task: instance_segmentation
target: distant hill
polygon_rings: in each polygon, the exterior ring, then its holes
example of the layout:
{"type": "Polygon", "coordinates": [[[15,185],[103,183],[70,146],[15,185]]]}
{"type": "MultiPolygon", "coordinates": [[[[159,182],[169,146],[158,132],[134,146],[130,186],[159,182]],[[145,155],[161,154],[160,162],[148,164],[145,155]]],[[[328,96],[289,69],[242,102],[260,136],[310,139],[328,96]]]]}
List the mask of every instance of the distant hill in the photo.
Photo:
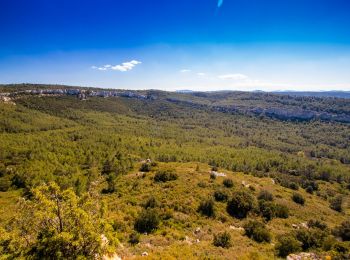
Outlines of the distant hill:
{"type": "Polygon", "coordinates": [[[350,91],[276,91],[271,93],[290,95],[297,96],[302,96],[321,97],[327,97],[346,98],[350,98],[350,91]]]}

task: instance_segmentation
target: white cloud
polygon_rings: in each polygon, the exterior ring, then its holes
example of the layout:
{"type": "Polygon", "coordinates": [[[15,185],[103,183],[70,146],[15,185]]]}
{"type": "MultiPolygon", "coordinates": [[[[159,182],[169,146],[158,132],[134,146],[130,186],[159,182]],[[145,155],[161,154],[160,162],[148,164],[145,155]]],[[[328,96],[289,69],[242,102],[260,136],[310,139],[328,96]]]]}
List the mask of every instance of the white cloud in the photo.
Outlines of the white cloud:
{"type": "Polygon", "coordinates": [[[187,69],[183,69],[179,71],[182,73],[187,73],[192,71],[188,69],[187,69]]]}
{"type": "Polygon", "coordinates": [[[243,74],[227,74],[223,75],[219,75],[218,77],[219,79],[228,80],[247,80],[249,77],[243,74]]]}
{"type": "Polygon", "coordinates": [[[125,72],[131,70],[137,65],[142,63],[142,62],[135,60],[131,60],[131,61],[116,65],[112,65],[108,64],[101,67],[93,66],[91,67],[92,69],[96,69],[101,71],[112,70],[123,72],[125,72]]]}
{"type": "Polygon", "coordinates": [[[205,76],[207,74],[200,72],[196,74],[199,76],[205,76]]]}

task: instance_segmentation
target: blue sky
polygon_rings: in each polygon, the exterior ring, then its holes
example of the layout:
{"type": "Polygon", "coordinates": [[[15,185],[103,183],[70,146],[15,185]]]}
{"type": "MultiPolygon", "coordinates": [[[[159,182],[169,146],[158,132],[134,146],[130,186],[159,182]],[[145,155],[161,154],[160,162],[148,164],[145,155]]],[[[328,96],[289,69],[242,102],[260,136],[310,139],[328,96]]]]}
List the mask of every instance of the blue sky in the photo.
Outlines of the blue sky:
{"type": "Polygon", "coordinates": [[[0,83],[18,83],[22,82],[66,84],[101,87],[141,89],[152,88],[170,90],[180,89],[213,90],[225,89],[254,90],[258,89],[267,90],[327,90],[331,89],[350,90],[350,0],[212,0],[113,0],[86,1],[74,0],[0,0],[0,83]]]}

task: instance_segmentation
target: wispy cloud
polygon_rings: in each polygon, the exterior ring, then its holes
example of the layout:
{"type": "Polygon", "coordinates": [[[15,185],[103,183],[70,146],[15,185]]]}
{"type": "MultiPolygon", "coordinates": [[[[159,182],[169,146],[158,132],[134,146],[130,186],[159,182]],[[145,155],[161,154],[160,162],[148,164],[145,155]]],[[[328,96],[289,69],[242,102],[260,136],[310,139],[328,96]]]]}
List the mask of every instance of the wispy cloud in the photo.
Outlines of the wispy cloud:
{"type": "Polygon", "coordinates": [[[94,66],[90,67],[93,69],[100,70],[100,71],[113,70],[117,71],[124,72],[131,70],[137,65],[142,63],[142,62],[135,60],[130,60],[132,61],[121,63],[123,64],[113,65],[107,64],[100,67],[94,66]]]}
{"type": "Polygon", "coordinates": [[[184,69],[180,70],[181,73],[185,73],[190,72],[192,71],[189,69],[184,69]]]}
{"type": "Polygon", "coordinates": [[[206,74],[202,72],[197,73],[198,76],[205,76],[206,74]]]}
{"type": "Polygon", "coordinates": [[[219,79],[228,80],[245,80],[249,79],[249,77],[243,74],[225,74],[223,75],[219,75],[218,77],[219,79]]]}

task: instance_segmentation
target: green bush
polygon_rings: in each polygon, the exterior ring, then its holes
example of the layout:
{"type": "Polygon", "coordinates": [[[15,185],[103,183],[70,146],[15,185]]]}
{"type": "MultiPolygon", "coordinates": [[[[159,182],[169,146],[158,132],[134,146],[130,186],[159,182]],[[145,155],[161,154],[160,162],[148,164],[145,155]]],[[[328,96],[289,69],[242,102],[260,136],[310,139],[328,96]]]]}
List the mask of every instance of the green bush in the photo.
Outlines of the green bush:
{"type": "Polygon", "coordinates": [[[134,232],[130,234],[128,242],[132,245],[135,245],[139,243],[140,241],[140,235],[138,233],[134,232]]]}
{"type": "Polygon", "coordinates": [[[227,205],[227,212],[232,216],[241,219],[246,217],[248,213],[256,207],[256,200],[254,196],[250,193],[247,191],[243,190],[241,191],[235,192],[232,197],[228,202],[227,205]]]}
{"type": "Polygon", "coordinates": [[[343,208],[342,207],[343,201],[343,197],[340,195],[336,196],[335,198],[331,199],[330,204],[330,208],[336,211],[341,212],[342,212],[343,208]]]}
{"type": "Polygon", "coordinates": [[[154,208],[158,206],[158,202],[155,197],[151,196],[152,197],[149,197],[145,203],[144,202],[143,206],[145,209],[150,208],[154,208]]]}
{"type": "Polygon", "coordinates": [[[327,233],[319,229],[300,229],[295,232],[296,239],[302,243],[302,246],[303,250],[307,250],[311,248],[320,248],[323,246],[327,233]]]}
{"type": "Polygon", "coordinates": [[[312,187],[310,186],[308,186],[305,190],[307,193],[312,194],[313,194],[313,190],[314,191],[312,187]]]}
{"type": "Polygon", "coordinates": [[[215,214],[214,202],[211,198],[203,201],[202,200],[198,208],[198,212],[199,212],[204,215],[209,217],[213,217],[215,214]]]}
{"type": "Polygon", "coordinates": [[[176,180],[178,177],[178,175],[172,170],[159,170],[161,171],[157,171],[154,177],[154,180],[157,182],[164,182],[176,180]]]}
{"type": "Polygon", "coordinates": [[[347,221],[342,222],[339,226],[334,229],[334,234],[339,237],[344,241],[350,241],[350,220],[345,220],[347,221]]]}
{"type": "Polygon", "coordinates": [[[144,232],[150,233],[157,229],[159,225],[160,220],[158,212],[154,209],[147,209],[142,211],[136,220],[134,226],[135,230],[136,230],[141,233],[146,233],[144,232]]]}
{"type": "Polygon", "coordinates": [[[222,201],[220,202],[227,201],[228,197],[228,195],[226,191],[222,190],[216,190],[214,193],[214,197],[216,201],[222,201]]]}
{"type": "Polygon", "coordinates": [[[308,227],[311,228],[320,228],[318,229],[324,230],[328,229],[327,224],[323,222],[322,222],[319,220],[310,219],[307,224],[308,227]]]}
{"type": "Polygon", "coordinates": [[[298,184],[294,182],[292,182],[289,184],[289,188],[294,190],[298,190],[299,188],[298,184]]]}
{"type": "Polygon", "coordinates": [[[262,217],[267,221],[268,221],[274,218],[275,216],[275,204],[273,202],[262,200],[260,200],[259,203],[259,210],[262,217]]]}
{"type": "Polygon", "coordinates": [[[271,235],[267,229],[266,228],[265,224],[262,223],[258,221],[253,220],[249,220],[244,226],[245,231],[245,235],[259,243],[264,242],[270,242],[271,240],[271,235]]]}
{"type": "Polygon", "coordinates": [[[283,257],[285,257],[292,253],[299,252],[302,250],[301,243],[292,235],[282,235],[277,238],[277,242],[275,248],[278,256],[283,257]]]}
{"type": "Polygon", "coordinates": [[[305,204],[305,200],[303,196],[299,193],[293,193],[292,198],[293,201],[298,204],[303,205],[305,204]]]}
{"type": "Polygon", "coordinates": [[[223,185],[228,188],[230,188],[234,186],[233,181],[230,179],[227,178],[223,180],[223,185]]]}
{"type": "Polygon", "coordinates": [[[289,217],[289,208],[287,206],[279,204],[275,204],[275,216],[278,218],[284,218],[284,219],[289,217]]]}
{"type": "Polygon", "coordinates": [[[271,192],[270,192],[266,190],[261,190],[258,196],[258,198],[259,200],[272,201],[274,200],[274,198],[271,192]]]}
{"type": "Polygon", "coordinates": [[[139,171],[143,172],[147,172],[151,171],[152,167],[151,164],[147,163],[143,163],[140,167],[139,171]]]}
{"type": "Polygon", "coordinates": [[[213,245],[217,247],[219,247],[228,248],[232,246],[231,241],[231,236],[228,232],[225,232],[214,235],[213,245]]]}

